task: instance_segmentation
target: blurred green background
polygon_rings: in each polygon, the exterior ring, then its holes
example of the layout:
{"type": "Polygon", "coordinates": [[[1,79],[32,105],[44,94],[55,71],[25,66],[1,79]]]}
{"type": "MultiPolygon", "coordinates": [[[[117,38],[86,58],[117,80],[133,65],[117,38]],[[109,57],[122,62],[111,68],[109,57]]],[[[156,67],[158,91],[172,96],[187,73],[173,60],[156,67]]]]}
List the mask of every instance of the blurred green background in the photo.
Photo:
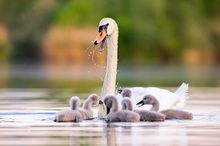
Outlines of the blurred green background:
{"type": "Polygon", "coordinates": [[[105,53],[101,55],[96,53],[90,56],[91,50],[87,51],[85,50],[96,36],[98,24],[101,18],[106,17],[111,17],[117,21],[119,28],[119,63],[117,81],[117,86],[178,86],[183,82],[187,82],[192,86],[220,86],[220,0],[133,0],[23,0],[15,1],[5,0],[0,0],[0,88],[66,88],[73,89],[80,92],[87,91],[97,88],[98,91],[101,87],[105,63],[105,53]]]}

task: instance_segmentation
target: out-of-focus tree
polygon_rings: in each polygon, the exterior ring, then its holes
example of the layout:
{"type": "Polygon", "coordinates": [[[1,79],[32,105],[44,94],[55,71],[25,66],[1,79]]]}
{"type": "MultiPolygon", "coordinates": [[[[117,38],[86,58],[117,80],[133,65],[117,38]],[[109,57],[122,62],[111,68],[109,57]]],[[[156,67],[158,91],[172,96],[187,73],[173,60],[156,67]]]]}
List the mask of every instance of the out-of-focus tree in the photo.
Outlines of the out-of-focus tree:
{"type": "Polygon", "coordinates": [[[40,55],[39,49],[40,47],[40,42],[42,41],[43,35],[47,30],[51,23],[54,15],[56,11],[60,6],[66,2],[65,0],[60,1],[52,0],[24,0],[14,1],[0,0],[0,20],[7,28],[8,33],[10,42],[13,50],[12,53],[12,59],[16,60],[29,61],[35,61],[39,59],[40,55]]]}
{"type": "Polygon", "coordinates": [[[31,59],[39,57],[39,49],[42,36],[51,24],[63,27],[71,27],[74,25],[90,25],[97,26],[97,24],[102,17],[112,17],[118,22],[120,31],[119,38],[119,48],[120,62],[132,61],[134,63],[171,63],[179,63],[183,61],[182,57],[185,52],[191,52],[187,50],[192,50],[196,53],[202,54],[202,59],[206,59],[205,55],[209,52],[214,55],[214,64],[218,64],[220,59],[219,47],[220,33],[219,27],[220,23],[220,0],[213,0],[209,1],[205,0],[144,0],[71,0],[22,0],[16,1],[0,0],[0,18],[6,25],[8,29],[10,41],[14,49],[14,57],[31,59]]]}
{"type": "Polygon", "coordinates": [[[219,27],[214,26],[220,21],[219,9],[218,8],[220,1],[218,0],[209,1],[203,0],[183,0],[185,1],[173,0],[166,1],[162,0],[150,0],[146,1],[140,0],[110,0],[105,1],[97,0],[92,0],[90,1],[82,0],[80,1],[70,1],[66,7],[64,7],[56,17],[55,23],[57,24],[66,26],[74,24],[90,24],[94,25],[103,17],[113,17],[118,23],[120,28],[119,43],[119,49],[120,61],[127,61],[128,59],[138,63],[145,63],[146,61],[150,63],[179,63],[183,60],[181,56],[186,49],[193,50],[200,53],[202,51],[210,51],[217,55],[215,63],[218,63],[219,57],[219,34],[219,27]]]}

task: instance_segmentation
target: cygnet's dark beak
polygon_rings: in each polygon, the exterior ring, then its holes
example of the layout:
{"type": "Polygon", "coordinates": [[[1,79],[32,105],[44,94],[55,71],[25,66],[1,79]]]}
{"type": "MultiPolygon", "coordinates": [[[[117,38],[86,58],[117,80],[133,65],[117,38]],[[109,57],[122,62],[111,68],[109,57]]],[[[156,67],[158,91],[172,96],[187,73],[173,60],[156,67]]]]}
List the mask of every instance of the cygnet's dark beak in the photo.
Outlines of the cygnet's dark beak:
{"type": "Polygon", "coordinates": [[[103,101],[99,100],[99,104],[103,104],[103,101]]]}
{"type": "Polygon", "coordinates": [[[135,105],[138,105],[140,107],[144,105],[144,101],[142,100],[135,105]]]}
{"type": "Polygon", "coordinates": [[[117,91],[120,95],[122,93],[123,89],[117,89],[117,91]]]}

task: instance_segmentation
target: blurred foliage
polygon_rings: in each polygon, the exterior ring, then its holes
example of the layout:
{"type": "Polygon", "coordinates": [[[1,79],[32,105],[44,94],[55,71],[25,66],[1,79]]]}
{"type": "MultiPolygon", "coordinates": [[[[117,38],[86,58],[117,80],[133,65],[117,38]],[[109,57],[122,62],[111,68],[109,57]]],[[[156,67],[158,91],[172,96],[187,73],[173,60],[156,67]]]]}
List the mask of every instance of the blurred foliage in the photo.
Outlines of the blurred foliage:
{"type": "Polygon", "coordinates": [[[6,25],[9,32],[10,43],[13,45],[13,58],[22,60],[23,59],[29,59],[38,60],[40,55],[40,47],[43,36],[51,25],[55,25],[61,27],[71,27],[74,25],[87,25],[96,27],[100,19],[104,17],[113,17],[118,23],[120,32],[119,39],[119,46],[120,62],[127,62],[128,60],[134,63],[175,63],[179,64],[182,60],[181,54],[187,49],[204,50],[211,50],[215,56],[215,63],[218,64],[220,57],[219,48],[220,50],[220,32],[219,28],[220,24],[220,8],[219,10],[220,0],[181,0],[125,0],[89,0],[33,0],[21,0],[12,2],[8,0],[0,0],[0,20],[6,25]]]}
{"type": "Polygon", "coordinates": [[[216,63],[218,63],[220,58],[219,52],[220,31],[215,29],[215,23],[219,22],[220,26],[220,11],[219,7],[220,1],[216,0],[209,1],[205,0],[185,0],[181,1],[177,0],[171,0],[167,1],[163,0],[145,0],[147,1],[139,0],[134,1],[132,0],[115,0],[101,1],[103,0],[89,1],[83,0],[77,1],[70,1],[58,14],[54,22],[63,26],[79,24],[97,25],[100,19],[107,16],[115,19],[118,23],[120,32],[119,39],[119,47],[120,61],[127,61],[128,59],[138,63],[145,62],[147,61],[153,63],[172,63],[174,62],[179,63],[181,60],[181,55],[185,49],[194,49],[203,50],[212,49],[216,54],[216,63]]]}
{"type": "Polygon", "coordinates": [[[0,66],[2,63],[6,63],[7,62],[10,55],[10,50],[11,52],[10,45],[8,43],[4,42],[1,42],[0,40],[0,66]]]}
{"type": "Polygon", "coordinates": [[[39,52],[43,34],[46,33],[48,28],[52,22],[52,19],[55,13],[55,12],[59,10],[61,4],[67,2],[64,0],[60,1],[48,0],[22,0],[16,1],[0,0],[0,20],[7,28],[9,35],[9,40],[12,45],[13,49],[12,54],[12,59],[16,60],[32,61],[36,60],[40,58],[40,52],[39,52]]]}

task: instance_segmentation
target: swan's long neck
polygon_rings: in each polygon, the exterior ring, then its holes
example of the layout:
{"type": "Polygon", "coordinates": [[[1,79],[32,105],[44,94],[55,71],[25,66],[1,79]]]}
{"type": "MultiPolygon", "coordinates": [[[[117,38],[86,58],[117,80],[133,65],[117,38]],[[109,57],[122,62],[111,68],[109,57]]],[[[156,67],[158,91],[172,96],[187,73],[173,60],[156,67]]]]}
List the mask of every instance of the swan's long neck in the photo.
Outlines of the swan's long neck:
{"type": "Polygon", "coordinates": [[[76,102],[72,102],[70,105],[71,109],[73,110],[77,110],[79,107],[80,106],[78,101],[74,101],[76,102]]]}
{"type": "Polygon", "coordinates": [[[92,102],[91,104],[92,101],[89,99],[85,100],[85,103],[83,105],[83,109],[91,111],[89,110],[92,110],[92,104],[91,106],[92,102]]]}
{"type": "Polygon", "coordinates": [[[153,98],[154,102],[153,101],[152,106],[150,110],[151,111],[158,111],[160,107],[159,101],[155,98],[153,98]]]}
{"type": "Polygon", "coordinates": [[[131,99],[126,98],[128,99],[123,99],[122,102],[122,110],[126,110],[133,111],[133,106],[130,100],[131,99]]]}
{"type": "Polygon", "coordinates": [[[77,110],[80,106],[80,102],[79,98],[71,98],[69,101],[70,108],[73,110],[77,110]]]}
{"type": "Polygon", "coordinates": [[[119,111],[118,102],[116,98],[113,98],[111,99],[112,103],[112,108],[111,106],[109,114],[119,111]]]}
{"type": "Polygon", "coordinates": [[[118,27],[116,27],[115,31],[109,36],[107,36],[107,61],[106,70],[105,74],[104,81],[101,94],[102,99],[107,95],[115,95],[116,77],[117,71],[117,67],[118,47],[118,27]]]}

